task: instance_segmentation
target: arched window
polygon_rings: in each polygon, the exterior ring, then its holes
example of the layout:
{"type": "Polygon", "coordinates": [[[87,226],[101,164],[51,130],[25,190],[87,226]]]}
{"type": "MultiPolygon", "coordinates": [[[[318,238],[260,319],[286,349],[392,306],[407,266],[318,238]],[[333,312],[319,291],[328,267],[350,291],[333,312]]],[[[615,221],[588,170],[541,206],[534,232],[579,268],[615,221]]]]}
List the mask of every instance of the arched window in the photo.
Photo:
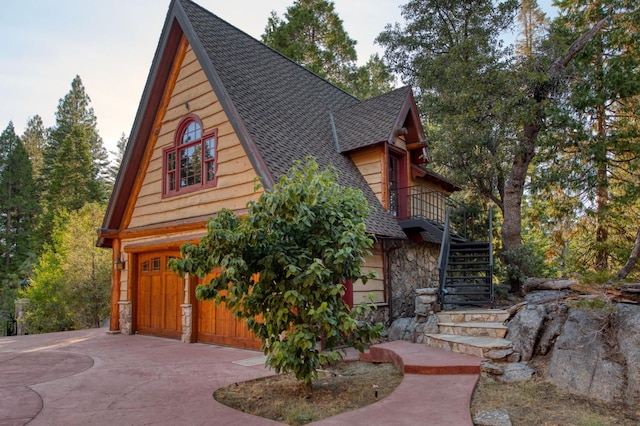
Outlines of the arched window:
{"type": "Polygon", "coordinates": [[[163,196],[180,194],[197,190],[206,187],[215,186],[216,182],[217,152],[217,130],[203,134],[202,122],[196,115],[189,115],[180,122],[176,131],[173,146],[164,149],[163,154],[163,196]]]}

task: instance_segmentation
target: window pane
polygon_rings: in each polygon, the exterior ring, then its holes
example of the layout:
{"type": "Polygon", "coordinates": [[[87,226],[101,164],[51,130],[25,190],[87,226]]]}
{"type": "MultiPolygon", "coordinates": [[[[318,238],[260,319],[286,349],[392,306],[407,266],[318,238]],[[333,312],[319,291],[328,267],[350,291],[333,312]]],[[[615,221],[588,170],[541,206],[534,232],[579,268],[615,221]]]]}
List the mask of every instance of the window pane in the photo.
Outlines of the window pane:
{"type": "Polygon", "coordinates": [[[175,191],[176,189],[176,175],[175,171],[171,172],[170,172],[167,177],[168,177],[167,182],[167,187],[168,191],[175,191]]]}
{"type": "Polygon", "coordinates": [[[215,177],[215,161],[211,160],[206,163],[206,176],[207,182],[213,181],[215,177]]]}
{"type": "Polygon", "coordinates": [[[180,150],[180,186],[185,187],[201,183],[201,145],[197,145],[191,146],[180,150]]]}
{"type": "Polygon", "coordinates": [[[201,127],[197,122],[193,121],[188,124],[183,133],[181,143],[186,144],[194,141],[201,138],[201,127]]]}
{"type": "Polygon", "coordinates": [[[176,169],[176,153],[174,150],[173,152],[169,152],[167,155],[167,171],[171,171],[176,169]]]}
{"type": "Polygon", "coordinates": [[[215,142],[216,144],[215,138],[210,138],[205,141],[205,158],[208,159],[213,159],[215,155],[215,142]]]}

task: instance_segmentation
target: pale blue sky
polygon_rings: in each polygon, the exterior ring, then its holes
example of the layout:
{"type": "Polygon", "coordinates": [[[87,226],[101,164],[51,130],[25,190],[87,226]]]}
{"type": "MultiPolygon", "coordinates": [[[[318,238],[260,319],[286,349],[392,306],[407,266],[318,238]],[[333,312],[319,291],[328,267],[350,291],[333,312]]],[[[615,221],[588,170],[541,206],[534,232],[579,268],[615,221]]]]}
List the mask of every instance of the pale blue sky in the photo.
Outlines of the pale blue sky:
{"type": "MultiPolygon", "coordinates": [[[[54,125],[58,101],[70,90],[70,83],[77,74],[81,77],[98,120],[98,128],[108,149],[113,150],[122,133],[129,134],[168,8],[171,0],[21,0],[17,1],[3,1],[0,16],[0,132],[11,120],[20,136],[29,118],[39,113],[47,127],[54,125]]],[[[335,7],[349,35],[357,41],[358,58],[363,61],[380,48],[372,43],[387,23],[401,22],[400,7],[407,0],[334,0],[335,7]]],[[[204,7],[257,39],[262,34],[271,10],[281,15],[294,0],[195,0],[204,7]]],[[[549,4],[551,0],[545,0],[539,4],[549,4]]]]}

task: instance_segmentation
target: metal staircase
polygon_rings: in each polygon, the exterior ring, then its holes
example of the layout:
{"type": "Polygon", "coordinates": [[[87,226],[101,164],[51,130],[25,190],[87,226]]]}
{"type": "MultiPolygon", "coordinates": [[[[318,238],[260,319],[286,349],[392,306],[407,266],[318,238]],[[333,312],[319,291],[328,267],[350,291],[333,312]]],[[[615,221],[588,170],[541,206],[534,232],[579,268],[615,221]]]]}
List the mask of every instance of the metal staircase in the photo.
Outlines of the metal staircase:
{"type": "Polygon", "coordinates": [[[492,213],[490,208],[488,219],[488,230],[485,241],[460,241],[460,238],[453,238],[450,223],[449,210],[446,215],[439,262],[440,276],[440,302],[443,309],[452,309],[458,306],[494,307],[493,270],[492,221],[492,213]]]}

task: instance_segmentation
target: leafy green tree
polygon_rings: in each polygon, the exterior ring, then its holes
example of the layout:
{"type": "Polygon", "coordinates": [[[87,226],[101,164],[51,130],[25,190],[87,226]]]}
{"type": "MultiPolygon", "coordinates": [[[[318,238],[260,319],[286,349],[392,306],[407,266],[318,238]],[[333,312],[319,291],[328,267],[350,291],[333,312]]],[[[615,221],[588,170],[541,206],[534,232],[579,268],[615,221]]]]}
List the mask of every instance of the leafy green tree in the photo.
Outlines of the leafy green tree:
{"type": "Polygon", "coordinates": [[[77,210],[69,213],[63,211],[54,220],[53,242],[39,258],[28,287],[21,291],[21,296],[30,300],[27,322],[30,332],[37,333],[96,327],[108,316],[110,311],[111,257],[109,252],[96,247],[96,238],[95,229],[99,227],[104,213],[104,206],[97,203],[90,203],[77,210]]]}
{"type": "Polygon", "coordinates": [[[343,300],[345,282],[361,279],[366,282],[368,275],[362,273],[361,267],[373,243],[372,237],[366,232],[364,220],[368,214],[367,201],[359,190],[342,187],[336,183],[336,171],[331,168],[321,170],[313,159],[295,163],[286,175],[281,176],[273,189],[262,194],[257,202],[249,202],[247,217],[237,217],[229,210],[222,210],[207,226],[208,232],[198,246],[188,244],[182,247],[182,259],[171,260],[170,267],[182,275],[193,274],[203,278],[216,269],[220,273],[196,290],[198,298],[223,302],[238,318],[244,318],[249,328],[263,343],[262,348],[267,357],[266,364],[278,372],[292,372],[309,387],[320,366],[339,360],[341,355],[335,348],[345,344],[362,350],[364,345],[381,333],[382,325],[359,321],[369,311],[365,304],[350,309],[343,300]]]}
{"type": "Polygon", "coordinates": [[[372,55],[366,64],[361,66],[357,65],[356,41],[350,38],[343,26],[343,22],[336,13],[333,1],[325,0],[295,0],[293,5],[288,7],[282,19],[273,10],[262,37],[263,42],[304,67],[357,97],[363,99],[387,92],[393,87],[394,78],[382,60],[376,55],[372,55]]]}
{"type": "Polygon", "coordinates": [[[34,177],[36,180],[40,176],[40,172],[43,166],[43,157],[47,139],[47,133],[40,115],[35,115],[28,120],[26,128],[21,138],[29,155],[29,158],[32,164],[34,177]]]}

